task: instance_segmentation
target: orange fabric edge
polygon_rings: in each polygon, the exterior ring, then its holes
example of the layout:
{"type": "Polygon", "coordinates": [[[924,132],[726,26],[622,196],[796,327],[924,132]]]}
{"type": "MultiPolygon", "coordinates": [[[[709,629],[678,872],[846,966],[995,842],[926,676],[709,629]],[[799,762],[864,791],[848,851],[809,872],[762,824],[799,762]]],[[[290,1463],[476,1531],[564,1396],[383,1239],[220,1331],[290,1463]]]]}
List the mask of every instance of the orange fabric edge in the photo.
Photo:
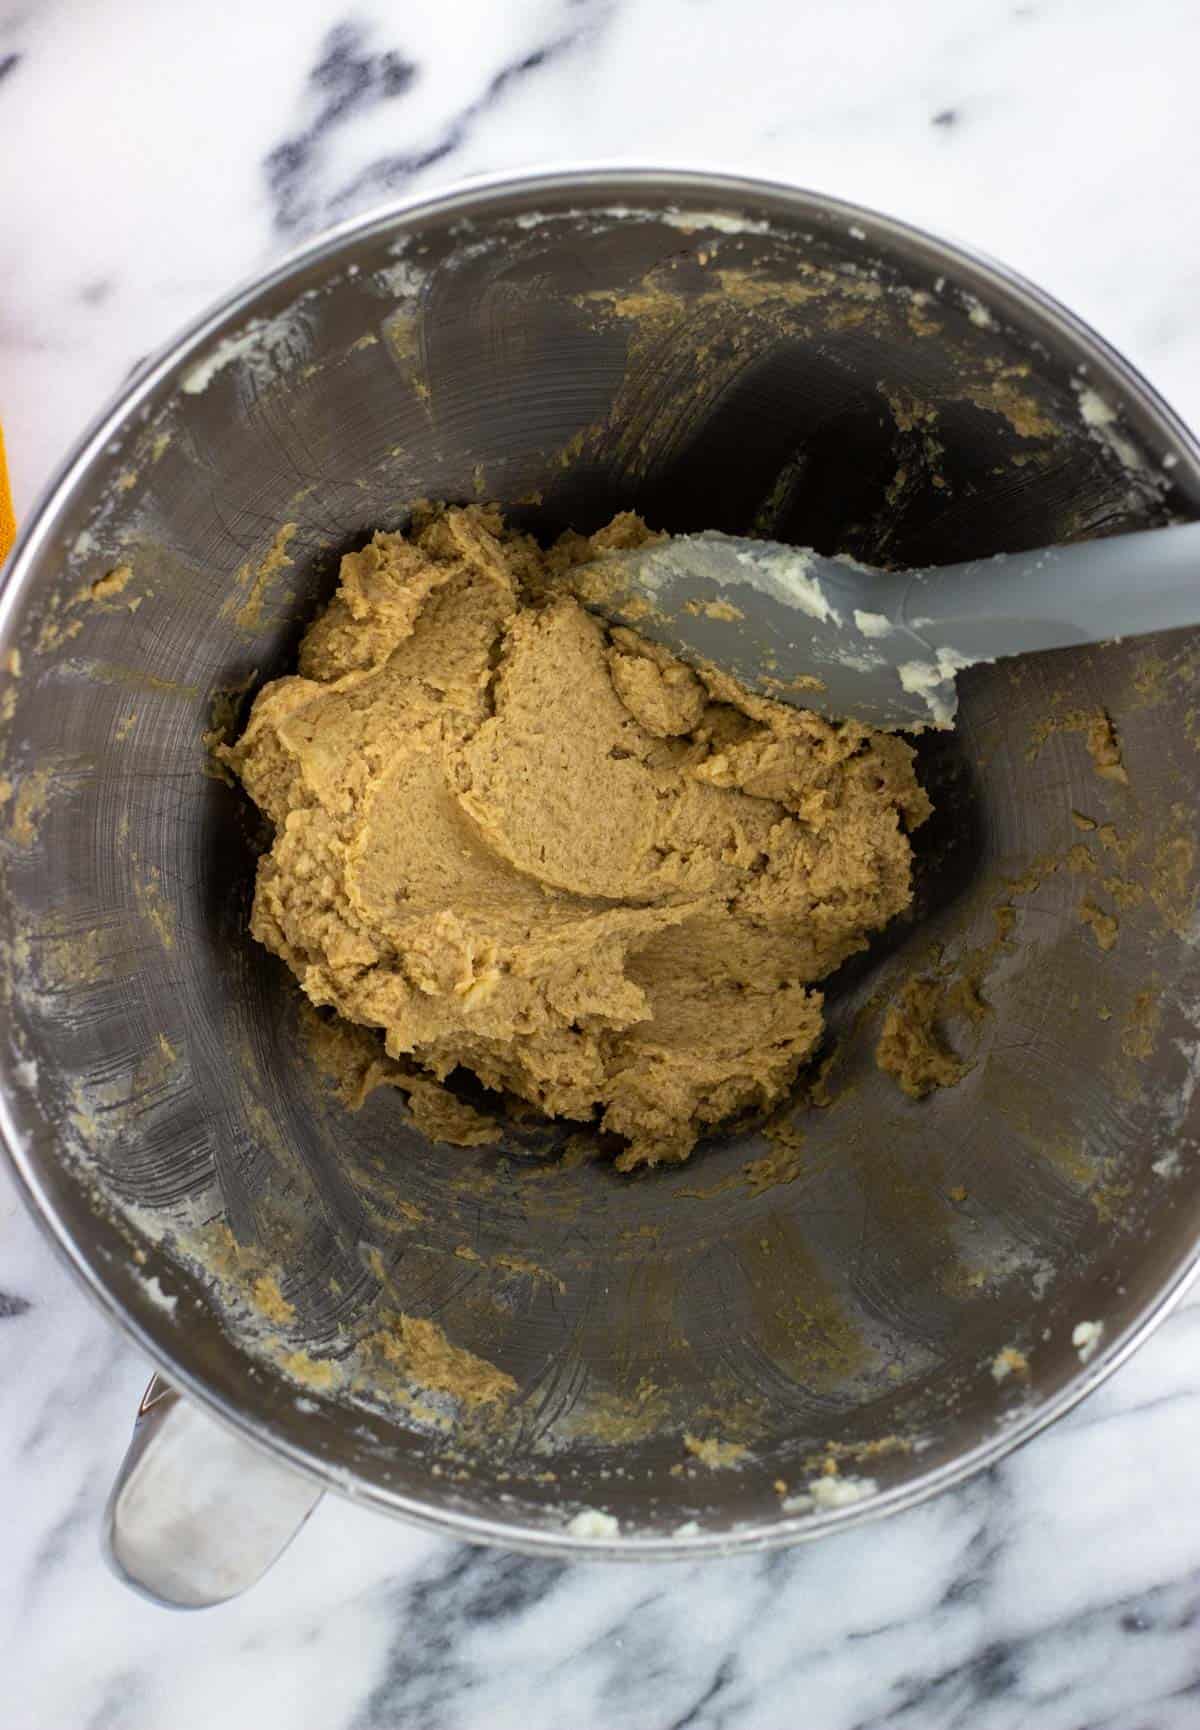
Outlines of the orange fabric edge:
{"type": "Polygon", "coordinates": [[[15,538],[16,526],[9,484],[3,432],[0,427],[0,561],[6,557],[15,538]]]}

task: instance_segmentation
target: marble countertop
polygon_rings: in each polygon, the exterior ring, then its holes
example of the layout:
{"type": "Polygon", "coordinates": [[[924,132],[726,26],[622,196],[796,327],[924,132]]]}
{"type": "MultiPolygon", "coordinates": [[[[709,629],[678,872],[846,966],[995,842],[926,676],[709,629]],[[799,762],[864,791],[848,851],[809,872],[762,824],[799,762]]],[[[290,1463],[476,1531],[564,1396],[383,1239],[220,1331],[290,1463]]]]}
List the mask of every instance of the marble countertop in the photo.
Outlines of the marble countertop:
{"type": "MultiPolygon", "coordinates": [[[[872,205],[977,245],[1022,270],[1082,313],[1144,370],[1186,420],[1200,423],[1200,232],[1194,215],[1200,156],[1193,92],[1200,14],[1187,0],[908,0],[786,6],[779,0],[460,0],[442,8],[272,0],[218,26],[200,0],[45,0],[0,12],[0,401],[20,512],[93,412],[139,358],[228,287],[327,223],[385,197],[431,190],[480,171],[598,158],[721,166],[793,180],[872,205]]],[[[915,1511],[788,1554],[668,1568],[567,1564],[457,1546],[327,1498],[273,1573],[246,1598],[196,1619],[154,1609],[114,1583],[97,1553],[98,1519],[150,1366],[95,1311],[52,1256],[0,1173],[0,1722],[35,1730],[208,1730],[216,1722],[342,1730],[670,1730],[851,1729],[1171,1730],[1200,1723],[1200,1521],[1193,1512],[1200,1441],[1200,1307],[1186,1305],[1076,1414],[983,1477],[915,1511]]]]}

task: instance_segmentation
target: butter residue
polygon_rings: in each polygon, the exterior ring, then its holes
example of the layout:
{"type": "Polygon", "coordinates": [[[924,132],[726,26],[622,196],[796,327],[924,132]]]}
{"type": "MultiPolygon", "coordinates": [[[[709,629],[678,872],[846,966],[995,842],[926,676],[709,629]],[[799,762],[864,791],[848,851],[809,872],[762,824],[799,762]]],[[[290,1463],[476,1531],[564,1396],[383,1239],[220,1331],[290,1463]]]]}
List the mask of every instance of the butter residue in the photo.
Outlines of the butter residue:
{"type": "Polygon", "coordinates": [[[37,839],[40,822],[49,804],[54,772],[47,766],[29,772],[21,777],[17,787],[9,823],[9,834],[15,844],[23,848],[31,847],[37,839]]]}
{"type": "Polygon", "coordinates": [[[152,928],[162,947],[167,950],[173,950],[176,942],[175,911],[163,894],[161,870],[153,866],[146,873],[143,879],[135,885],[135,897],[142,916],[152,928]]]}
{"type": "Polygon", "coordinates": [[[1114,722],[1105,709],[1073,709],[1039,720],[1031,730],[1029,747],[1026,753],[1027,761],[1035,761],[1048,738],[1061,733],[1080,733],[1084,735],[1087,750],[1092,759],[1097,775],[1104,780],[1126,785],[1129,779],[1114,722]]]}
{"type": "Polygon", "coordinates": [[[106,601],[114,599],[122,594],[132,579],[134,574],[131,566],[124,562],[115,566],[105,574],[91,582],[88,587],[88,594],[93,601],[106,601]]]}
{"type": "Polygon", "coordinates": [[[513,1377],[465,1348],[452,1344],[438,1323],[394,1311],[383,1313],[382,1324],[361,1343],[365,1352],[377,1352],[416,1386],[450,1396],[470,1408],[505,1400],[517,1391],[513,1377]]]}
{"type": "Polygon", "coordinates": [[[264,604],[279,574],[293,563],[288,549],[298,527],[296,522],[284,522],[277,530],[269,546],[255,567],[247,564],[240,567],[235,577],[235,589],[221,610],[232,615],[238,630],[246,632],[257,631],[261,624],[264,604]]]}
{"type": "Polygon", "coordinates": [[[285,1299],[277,1275],[270,1273],[265,1273],[256,1278],[251,1287],[251,1295],[255,1307],[266,1319],[284,1325],[294,1321],[296,1314],[295,1306],[285,1299]]]}
{"type": "Polygon", "coordinates": [[[780,1506],[788,1513],[834,1510],[852,1506],[878,1494],[877,1480],[864,1477],[842,1477],[838,1475],[825,1475],[811,1481],[804,1492],[785,1498],[780,1506]]]}
{"type": "Polygon", "coordinates": [[[259,386],[276,381],[292,367],[310,358],[312,331],[303,311],[304,304],[320,291],[308,290],[294,304],[271,318],[253,317],[238,331],[220,339],[199,359],[193,362],[180,380],[180,389],[186,395],[197,395],[205,392],[217,376],[235,364],[259,386]]]}
{"type": "Polygon", "coordinates": [[[950,727],[953,723],[956,705],[953,684],[954,675],[976,663],[950,646],[938,647],[934,662],[913,660],[900,664],[897,671],[902,689],[907,693],[920,696],[925,702],[934,725],[940,728],[950,727]]]}
{"type": "Polygon", "coordinates": [[[1104,1333],[1104,1322],[1085,1319],[1074,1326],[1071,1339],[1081,1363],[1086,1364],[1098,1348],[1104,1333]]]}
{"type": "Polygon", "coordinates": [[[877,1067],[895,1078],[904,1094],[919,1100],[936,1089],[955,1086],[971,1067],[952,1052],[946,1044],[938,1024],[946,1003],[946,985],[938,979],[915,977],[907,980],[886,1013],[876,1052],[877,1067]]]}
{"type": "Polygon", "coordinates": [[[991,1375],[998,1384],[1012,1376],[1025,1377],[1029,1371],[1028,1359],[1017,1347],[1007,1346],[999,1351],[991,1363],[991,1375]]]}
{"type": "Polygon", "coordinates": [[[683,1439],[685,1449],[703,1465],[713,1470],[728,1468],[738,1464],[746,1455],[748,1451],[746,1444],[734,1441],[725,1441],[715,1437],[700,1438],[685,1432],[683,1439]]]}
{"type": "Polygon", "coordinates": [[[1090,898],[1086,898],[1079,903],[1078,916],[1081,922],[1090,928],[1098,946],[1103,951],[1109,951],[1116,945],[1119,931],[1119,922],[1115,915],[1107,913],[1090,898]]]}
{"type": "Polygon", "coordinates": [[[862,635],[870,639],[879,640],[892,634],[893,625],[886,615],[855,608],[853,615],[855,625],[862,635]]]}
{"type": "Polygon", "coordinates": [[[572,1537],[589,1540],[605,1540],[618,1537],[620,1528],[616,1517],[606,1512],[592,1508],[585,1508],[577,1512],[566,1525],[565,1530],[572,1537]]]}

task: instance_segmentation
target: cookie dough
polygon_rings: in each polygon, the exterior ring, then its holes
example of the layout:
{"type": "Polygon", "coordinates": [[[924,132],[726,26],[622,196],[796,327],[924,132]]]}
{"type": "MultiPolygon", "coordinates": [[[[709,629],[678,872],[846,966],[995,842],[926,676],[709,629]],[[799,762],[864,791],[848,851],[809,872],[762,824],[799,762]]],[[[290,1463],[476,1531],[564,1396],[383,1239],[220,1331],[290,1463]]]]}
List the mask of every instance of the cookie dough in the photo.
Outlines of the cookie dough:
{"type": "Polygon", "coordinates": [[[944,1006],[945,985],[939,980],[915,978],[908,980],[885,1015],[876,1053],[877,1067],[894,1077],[904,1094],[919,1101],[935,1089],[955,1086],[970,1067],[947,1047],[939,1025],[944,1006]]]}
{"type": "Polygon", "coordinates": [[[339,591],[303,639],[298,675],[273,681],[259,694],[243,737],[222,753],[276,829],[274,844],[259,866],[251,930],[291,968],[311,1000],[382,1034],[388,1054],[441,1081],[459,1067],[554,1116],[594,1121],[623,1140],[620,1168],[686,1159],[700,1134],[747,1107],[767,1109],[787,1090],[822,1033],[822,997],[813,987],[910,903],[911,832],[931,810],[904,740],[755,696],[715,669],[693,670],[625,628],[608,629],[569,593],[572,573],[607,547],[642,542],[649,531],[627,514],[593,537],[565,536],[549,553],[507,527],[496,508],[420,508],[407,533],[381,533],[342,562],[339,591]]]}

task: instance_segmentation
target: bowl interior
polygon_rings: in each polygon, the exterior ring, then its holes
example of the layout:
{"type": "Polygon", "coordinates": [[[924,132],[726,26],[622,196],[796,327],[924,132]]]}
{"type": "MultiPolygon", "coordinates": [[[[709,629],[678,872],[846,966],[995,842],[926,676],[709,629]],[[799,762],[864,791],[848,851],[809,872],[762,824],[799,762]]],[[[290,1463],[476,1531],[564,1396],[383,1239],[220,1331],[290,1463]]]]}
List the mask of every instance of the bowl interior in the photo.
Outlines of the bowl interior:
{"type": "Polygon", "coordinates": [[[920,836],[915,910],[830,983],[827,1058],[776,1120],[712,1140],[686,1166],[622,1178],[586,1137],[514,1120],[495,1148],[431,1145],[387,1088],[351,1114],[328,1089],[311,1015],[290,975],[246,933],[260,823],[212,763],[212,737],[234,732],[258,684],[284,671],[344,552],[424,498],[494,499],[540,537],[636,508],[656,527],[762,533],[886,563],[940,562],[1158,523],[1200,510],[1195,450],[1142,386],[1056,309],[920,236],[796,195],[710,182],[595,178],[468,195],[357,229],[246,296],[139,388],[57,492],[11,574],[5,619],[4,972],[12,1019],[9,1117],[22,1168],[79,1261],[185,1382],[379,1500],[536,1539],[585,1505],[605,1508],[648,1544],[689,1521],[726,1542],[795,1528],[806,1487],[832,1455],[844,1475],[899,1489],[1031,1419],[1081,1374],[1074,1327],[1096,1319],[1114,1346],[1191,1260],[1200,1166],[1196,1159],[1195,801],[1200,770],[1199,634],[1187,633],[976,669],[962,677],[958,730],[920,741],[921,770],[938,812],[920,836]],[[935,982],[945,1037],[972,1066],[961,1084],[914,1103],[874,1063],[882,1009],[912,977],[935,982]],[[1121,763],[1101,749],[1108,717],[1121,763]]]}

